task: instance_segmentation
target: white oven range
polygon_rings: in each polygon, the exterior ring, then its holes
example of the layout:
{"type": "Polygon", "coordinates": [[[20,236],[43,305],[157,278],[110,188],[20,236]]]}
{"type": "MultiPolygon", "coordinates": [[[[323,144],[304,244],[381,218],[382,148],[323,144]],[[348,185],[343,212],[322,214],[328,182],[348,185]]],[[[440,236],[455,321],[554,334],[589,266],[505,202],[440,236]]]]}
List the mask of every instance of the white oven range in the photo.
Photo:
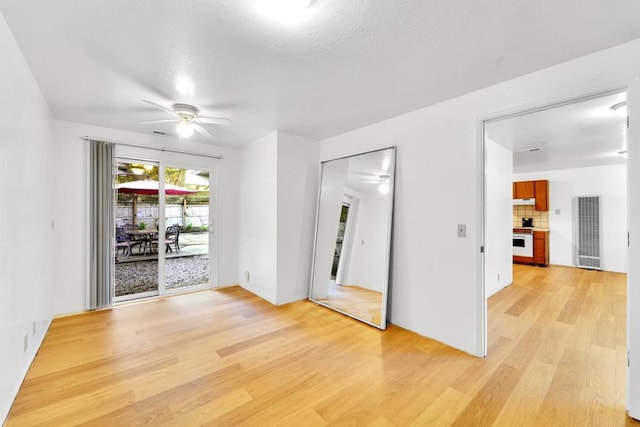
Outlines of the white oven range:
{"type": "Polygon", "coordinates": [[[513,232],[513,256],[529,257],[533,257],[533,235],[530,233],[517,233],[513,232]]]}

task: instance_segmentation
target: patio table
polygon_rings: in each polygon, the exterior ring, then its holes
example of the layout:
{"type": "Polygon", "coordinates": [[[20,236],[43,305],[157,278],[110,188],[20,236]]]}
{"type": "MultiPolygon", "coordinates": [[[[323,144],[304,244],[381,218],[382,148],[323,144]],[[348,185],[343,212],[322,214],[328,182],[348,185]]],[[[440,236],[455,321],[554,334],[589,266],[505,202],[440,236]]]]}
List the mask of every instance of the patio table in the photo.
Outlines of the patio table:
{"type": "Polygon", "coordinates": [[[127,233],[131,238],[133,240],[140,240],[144,242],[143,256],[147,254],[147,248],[149,248],[150,253],[152,248],[150,243],[154,240],[157,240],[158,234],[158,230],[152,229],[145,229],[143,230],[128,230],[127,233]]]}

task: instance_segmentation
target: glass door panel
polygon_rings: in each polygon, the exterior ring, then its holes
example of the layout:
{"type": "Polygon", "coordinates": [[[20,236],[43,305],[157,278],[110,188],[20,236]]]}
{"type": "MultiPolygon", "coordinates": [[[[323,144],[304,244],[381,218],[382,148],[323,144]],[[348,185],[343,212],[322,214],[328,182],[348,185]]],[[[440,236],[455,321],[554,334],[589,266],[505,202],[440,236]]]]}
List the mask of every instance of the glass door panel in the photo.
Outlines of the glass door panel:
{"type": "Polygon", "coordinates": [[[210,171],[167,166],[164,169],[165,193],[164,243],[158,252],[163,251],[165,258],[165,269],[164,284],[166,293],[180,292],[211,287],[210,249],[210,171]]]}
{"type": "Polygon", "coordinates": [[[159,268],[157,252],[159,202],[158,177],[159,168],[157,164],[132,160],[118,159],[115,181],[115,201],[114,278],[113,290],[115,302],[157,295],[159,291],[159,268]]]}

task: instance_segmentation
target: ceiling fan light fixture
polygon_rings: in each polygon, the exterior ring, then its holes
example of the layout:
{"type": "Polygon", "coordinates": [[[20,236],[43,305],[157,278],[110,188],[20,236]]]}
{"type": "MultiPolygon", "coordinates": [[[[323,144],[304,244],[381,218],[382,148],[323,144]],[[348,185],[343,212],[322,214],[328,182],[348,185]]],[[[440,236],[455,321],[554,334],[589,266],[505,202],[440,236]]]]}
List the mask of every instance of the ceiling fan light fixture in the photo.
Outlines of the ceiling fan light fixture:
{"type": "Polygon", "coordinates": [[[189,121],[197,117],[199,113],[199,109],[189,104],[177,103],[171,106],[172,111],[186,121],[189,121]]]}
{"type": "MultiPolygon", "coordinates": [[[[177,133],[180,138],[189,138],[196,132],[207,138],[211,137],[215,139],[216,135],[204,127],[203,124],[220,125],[229,125],[233,124],[231,119],[224,117],[203,117],[199,116],[200,109],[192,105],[180,103],[172,104],[170,108],[148,100],[141,100],[147,104],[169,114],[173,118],[140,122],[138,124],[177,123],[175,128],[177,133]]],[[[157,135],[170,136],[176,137],[163,131],[154,130],[153,133],[157,135]]]]}
{"type": "Polygon", "coordinates": [[[176,126],[176,131],[181,138],[188,138],[192,136],[194,132],[194,130],[193,126],[190,121],[185,120],[181,120],[176,126]]]}

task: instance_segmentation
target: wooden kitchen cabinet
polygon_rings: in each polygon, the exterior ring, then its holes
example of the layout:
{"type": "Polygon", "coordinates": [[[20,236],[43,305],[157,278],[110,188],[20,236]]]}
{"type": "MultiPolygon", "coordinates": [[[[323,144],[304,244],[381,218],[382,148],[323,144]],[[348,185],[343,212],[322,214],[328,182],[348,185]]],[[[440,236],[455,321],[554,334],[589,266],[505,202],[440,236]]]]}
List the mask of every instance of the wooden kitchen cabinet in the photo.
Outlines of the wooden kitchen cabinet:
{"type": "Polygon", "coordinates": [[[549,191],[548,180],[538,180],[534,181],[522,181],[513,183],[513,199],[531,199],[535,198],[535,204],[534,209],[537,211],[548,211],[549,207],[549,191]]]}
{"type": "Polygon", "coordinates": [[[549,265],[549,231],[534,231],[533,235],[533,264],[540,265],[545,267],[549,265]]]}
{"type": "Polygon", "coordinates": [[[535,181],[522,181],[520,182],[514,182],[513,189],[513,199],[530,199],[535,197],[535,181]]]}
{"type": "Polygon", "coordinates": [[[548,180],[538,180],[534,182],[535,206],[535,211],[548,211],[548,180]]]}

